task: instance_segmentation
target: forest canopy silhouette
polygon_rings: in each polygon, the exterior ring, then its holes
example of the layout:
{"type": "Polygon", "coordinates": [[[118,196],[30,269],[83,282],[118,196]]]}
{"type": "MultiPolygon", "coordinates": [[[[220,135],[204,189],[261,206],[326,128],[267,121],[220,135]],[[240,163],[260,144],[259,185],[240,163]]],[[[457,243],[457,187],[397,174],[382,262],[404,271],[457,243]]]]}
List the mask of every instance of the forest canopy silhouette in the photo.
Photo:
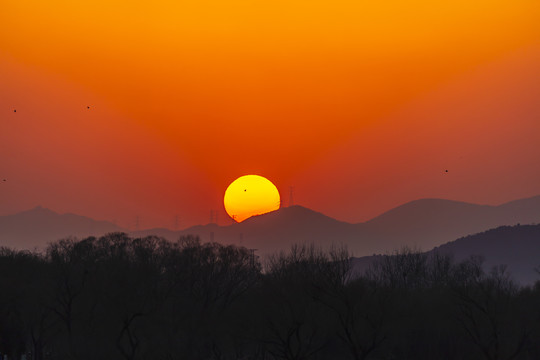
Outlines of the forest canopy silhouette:
{"type": "Polygon", "coordinates": [[[381,256],[365,274],[354,274],[348,250],[341,248],[321,249],[307,245],[295,245],[287,252],[277,253],[262,261],[246,248],[215,243],[201,243],[197,237],[183,237],[174,243],[158,237],[132,238],[123,233],[112,233],[99,238],[65,239],[49,244],[44,254],[0,248],[0,353],[16,359],[25,353],[28,359],[384,359],[539,359],[540,353],[540,281],[531,287],[520,287],[512,281],[502,265],[486,273],[478,256],[457,263],[448,255],[422,253],[405,249],[393,255],[381,256]]]}

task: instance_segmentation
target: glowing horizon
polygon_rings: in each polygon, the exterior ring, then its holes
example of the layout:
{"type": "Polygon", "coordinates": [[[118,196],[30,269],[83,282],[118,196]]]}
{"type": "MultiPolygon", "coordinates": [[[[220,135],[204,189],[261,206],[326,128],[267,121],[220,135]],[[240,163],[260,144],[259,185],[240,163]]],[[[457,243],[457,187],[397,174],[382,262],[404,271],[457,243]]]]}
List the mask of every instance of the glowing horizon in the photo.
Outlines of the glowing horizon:
{"type": "Polygon", "coordinates": [[[40,204],[60,211],[75,212],[97,218],[118,219],[126,227],[137,213],[153,226],[169,225],[176,214],[181,214],[186,225],[205,222],[209,209],[222,208],[222,195],[227,185],[240,174],[255,173],[267,174],[281,191],[295,185],[297,202],[342,220],[360,221],[398,204],[420,197],[438,197],[482,203],[496,203],[540,193],[540,171],[528,165],[538,157],[538,96],[540,45],[540,3],[534,0],[457,2],[445,3],[422,0],[361,3],[349,0],[333,2],[304,0],[250,3],[242,0],[201,2],[160,0],[153,3],[118,1],[6,0],[0,13],[0,85],[1,151],[7,155],[0,176],[12,179],[1,193],[0,213],[10,213],[40,204]],[[452,175],[440,180],[440,168],[452,167],[452,175]],[[502,153],[500,144],[508,144],[502,153]]]}

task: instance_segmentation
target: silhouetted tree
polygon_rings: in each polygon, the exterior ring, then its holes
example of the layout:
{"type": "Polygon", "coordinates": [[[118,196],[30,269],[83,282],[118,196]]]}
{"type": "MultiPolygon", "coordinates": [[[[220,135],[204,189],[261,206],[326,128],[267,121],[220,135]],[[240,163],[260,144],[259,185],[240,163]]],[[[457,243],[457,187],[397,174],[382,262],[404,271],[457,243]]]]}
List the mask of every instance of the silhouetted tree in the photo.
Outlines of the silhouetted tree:
{"type": "Polygon", "coordinates": [[[184,237],[175,242],[152,236],[133,238],[123,233],[113,233],[98,238],[64,239],[50,244],[44,254],[0,248],[0,353],[16,358],[29,351],[32,360],[59,359],[222,359],[275,359],[429,359],[452,360],[498,359],[535,360],[540,358],[540,281],[533,286],[521,287],[514,283],[504,267],[496,267],[489,273],[484,273],[481,258],[475,257],[456,264],[450,256],[434,252],[427,254],[406,248],[391,255],[379,256],[366,275],[354,274],[349,254],[345,248],[331,248],[327,252],[310,245],[294,245],[290,251],[270,256],[263,270],[257,258],[246,248],[212,243],[201,243],[197,237],[184,237]]]}
{"type": "Polygon", "coordinates": [[[456,280],[453,285],[457,308],[456,319],[460,322],[468,337],[479,350],[484,358],[490,360],[509,359],[516,359],[523,351],[531,331],[520,316],[517,305],[518,287],[510,278],[504,266],[495,267],[489,275],[485,275],[482,270],[481,259],[474,258],[459,265],[456,274],[456,280]]]}
{"type": "Polygon", "coordinates": [[[265,343],[268,352],[278,359],[313,359],[327,344],[329,340],[328,330],[332,327],[327,309],[312,296],[318,281],[325,281],[333,275],[324,271],[328,269],[329,258],[323,251],[311,245],[293,245],[288,253],[283,252],[269,257],[266,264],[267,270],[261,293],[261,302],[265,316],[259,321],[265,325],[260,339],[265,343]]]}

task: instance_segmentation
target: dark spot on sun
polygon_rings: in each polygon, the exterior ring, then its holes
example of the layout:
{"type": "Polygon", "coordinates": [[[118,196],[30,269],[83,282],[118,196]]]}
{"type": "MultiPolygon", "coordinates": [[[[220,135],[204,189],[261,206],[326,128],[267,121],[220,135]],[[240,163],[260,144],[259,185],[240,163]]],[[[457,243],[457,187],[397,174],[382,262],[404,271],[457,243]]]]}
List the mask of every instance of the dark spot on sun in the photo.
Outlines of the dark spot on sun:
{"type": "Polygon", "coordinates": [[[244,189],[244,192],[248,191],[246,190],[248,189],[244,189]]]}

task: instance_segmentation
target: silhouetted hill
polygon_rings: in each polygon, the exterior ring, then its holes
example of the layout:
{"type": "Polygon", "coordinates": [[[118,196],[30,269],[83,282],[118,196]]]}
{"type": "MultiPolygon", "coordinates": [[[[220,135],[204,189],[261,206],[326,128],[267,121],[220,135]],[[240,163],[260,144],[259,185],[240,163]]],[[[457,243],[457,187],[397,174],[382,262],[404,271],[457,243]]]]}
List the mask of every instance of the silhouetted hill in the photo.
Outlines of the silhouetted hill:
{"type": "Polygon", "coordinates": [[[197,226],[176,232],[160,229],[152,229],[131,233],[136,236],[154,234],[174,240],[181,236],[191,234],[200,236],[203,241],[215,241],[235,244],[257,249],[260,254],[286,249],[293,243],[310,242],[326,247],[332,244],[345,244],[357,256],[387,253],[405,246],[415,247],[426,250],[463,236],[480,232],[499,226],[540,222],[540,195],[532,198],[518,200],[497,206],[479,205],[455,201],[436,199],[423,199],[410,202],[395,208],[367,222],[354,224],[339,221],[301,206],[294,206],[251,218],[241,223],[227,226],[219,226],[212,224],[197,226]]]}
{"type": "Polygon", "coordinates": [[[203,241],[215,241],[245,246],[253,249],[257,249],[259,254],[266,254],[283,249],[287,251],[292,243],[312,242],[323,245],[328,244],[333,241],[346,243],[357,239],[353,224],[342,222],[301,206],[296,205],[266,214],[250,218],[241,223],[237,223],[227,226],[220,226],[213,224],[192,227],[176,232],[160,229],[151,229],[131,233],[136,236],[154,234],[174,240],[181,236],[194,234],[200,236],[203,241]]]}
{"type": "MultiPolygon", "coordinates": [[[[478,255],[484,257],[484,271],[489,272],[494,266],[505,265],[513,279],[524,285],[530,285],[540,280],[540,274],[535,270],[540,268],[540,225],[516,225],[514,226],[503,226],[483,232],[463,237],[435,248],[425,253],[430,254],[436,252],[451,255],[456,262],[464,261],[474,255],[478,255]]],[[[385,255],[374,255],[351,259],[355,273],[363,273],[379,258],[385,255]]]]}
{"type": "Polygon", "coordinates": [[[485,268],[488,270],[497,265],[507,265],[512,276],[523,284],[531,284],[535,281],[540,279],[540,275],[535,270],[535,268],[540,268],[540,225],[518,225],[514,226],[503,226],[480,233],[463,237],[435,248],[431,252],[437,251],[438,252],[453,255],[456,261],[461,261],[473,255],[482,255],[485,259],[485,268]]]}
{"type": "Polygon", "coordinates": [[[69,213],[65,214],[59,214],[51,210],[39,206],[35,208],[12,215],[0,216],[0,246],[6,246],[18,249],[31,249],[35,247],[42,248],[49,242],[70,236],[84,237],[92,235],[100,235],[111,232],[125,231],[114,224],[106,221],[97,221],[90,218],[69,213]]]}

